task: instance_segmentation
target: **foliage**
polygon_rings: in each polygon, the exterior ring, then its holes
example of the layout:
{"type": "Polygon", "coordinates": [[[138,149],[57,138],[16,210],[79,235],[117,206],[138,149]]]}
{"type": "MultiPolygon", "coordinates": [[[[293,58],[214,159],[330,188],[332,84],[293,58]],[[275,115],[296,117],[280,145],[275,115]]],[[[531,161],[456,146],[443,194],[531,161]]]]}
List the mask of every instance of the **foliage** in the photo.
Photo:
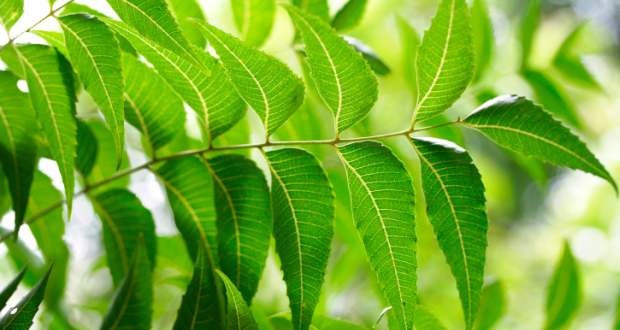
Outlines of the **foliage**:
{"type": "MultiPolygon", "coordinates": [[[[384,315],[390,329],[443,329],[455,322],[436,317],[424,298],[426,262],[425,219],[452,275],[445,287],[457,288],[464,329],[492,329],[508,308],[505,282],[500,280],[484,285],[489,229],[493,214],[484,162],[478,162],[479,151],[465,131],[474,129],[502,148],[521,166],[545,170],[537,161],[590,173],[617,189],[615,179],[578,134],[587,125],[562,88],[531,60],[541,11],[539,1],[529,1],[520,31],[522,53],[519,73],[541,105],[519,95],[497,96],[486,79],[494,60],[494,32],[487,1],[437,0],[435,16],[421,39],[406,17],[396,18],[403,51],[400,66],[392,63],[362,41],[343,34],[362,27],[371,1],[349,0],[331,18],[328,0],[295,1],[281,6],[292,27],[290,45],[300,63],[292,64],[266,45],[274,34],[279,6],[274,0],[254,1],[231,0],[229,9],[237,30],[230,32],[207,19],[198,0],[107,0],[112,15],[70,1],[53,6],[48,17],[58,23],[60,31],[26,29],[47,44],[19,44],[20,33],[0,49],[4,69],[0,74],[0,214],[14,210],[14,229],[0,231],[12,264],[24,269],[0,292],[0,305],[4,306],[21,284],[35,287],[0,319],[0,328],[29,328],[43,300],[50,327],[69,328],[72,321],[62,306],[71,261],[62,205],[71,219],[74,197],[83,196],[78,204],[91,205],[100,221],[101,261],[88,272],[110,274],[110,288],[94,306],[103,329],[150,329],[158,322],[176,329],[357,329],[363,326],[331,317],[324,296],[336,290],[332,283],[355,283],[357,261],[376,275],[363,281],[385,310],[375,321],[382,326],[384,315]],[[382,106],[385,80],[396,75],[416,101],[403,129],[372,135],[372,117],[382,106]],[[143,170],[154,176],[165,194],[166,211],[152,210],[144,189],[128,177],[143,170]],[[46,158],[56,163],[64,192],[39,170],[46,158]],[[466,116],[450,119],[463,98],[485,100],[466,116]],[[281,299],[279,315],[262,309],[265,294],[281,299]],[[31,252],[19,228],[26,224],[40,252],[31,252]],[[303,132],[331,132],[328,139],[296,138],[303,132]],[[265,289],[282,274],[285,292],[265,289]],[[174,306],[174,315],[162,315],[160,305],[174,306]],[[167,226],[180,235],[166,238],[167,226]],[[475,84],[474,98],[465,90],[475,84]],[[135,158],[147,161],[135,166],[135,158]]],[[[547,288],[545,329],[566,327],[575,316],[582,301],[581,273],[567,243],[547,288]]],[[[553,67],[593,91],[602,88],[574,50],[581,27],[570,33],[552,59],[553,67]]],[[[9,0],[0,3],[0,22],[8,31],[23,13],[23,1],[9,0]]]]}

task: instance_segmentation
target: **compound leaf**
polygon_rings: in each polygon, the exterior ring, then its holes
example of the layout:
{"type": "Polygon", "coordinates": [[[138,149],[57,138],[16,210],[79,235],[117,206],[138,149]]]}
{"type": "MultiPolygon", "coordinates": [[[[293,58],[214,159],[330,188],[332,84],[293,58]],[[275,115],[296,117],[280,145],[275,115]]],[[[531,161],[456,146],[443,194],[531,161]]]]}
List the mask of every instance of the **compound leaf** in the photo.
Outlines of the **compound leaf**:
{"type": "Polygon", "coordinates": [[[26,296],[24,296],[16,306],[9,309],[0,321],[0,329],[28,329],[33,325],[33,320],[44,297],[46,285],[52,269],[51,266],[46,273],[26,296]]]}
{"type": "Polygon", "coordinates": [[[269,189],[262,172],[251,160],[239,155],[223,155],[205,161],[214,180],[216,209],[217,213],[218,243],[221,270],[226,274],[243,295],[245,301],[249,304],[256,292],[266,259],[273,225],[270,206],[269,189]]]}
{"type": "Polygon", "coordinates": [[[604,167],[581,140],[544,110],[525,98],[516,96],[500,96],[485,103],[463,121],[464,125],[478,130],[499,145],[515,152],[534,157],[552,164],[581,170],[599,176],[607,181],[617,190],[616,183],[604,167]]]}
{"type": "Polygon", "coordinates": [[[276,0],[251,1],[245,0],[231,0],[232,9],[236,26],[244,43],[250,46],[258,47],[262,45],[269,35],[271,31],[276,11],[276,0]]]}
{"type": "Polygon", "coordinates": [[[152,272],[153,264],[148,252],[148,248],[142,236],[135,237],[135,246],[132,255],[131,263],[126,273],[110,307],[102,323],[101,329],[128,329],[145,330],[151,328],[152,306],[153,295],[152,280],[152,272]]]}
{"type": "Polygon", "coordinates": [[[287,148],[268,152],[266,154],[272,176],[272,206],[274,222],[274,234],[277,251],[280,257],[292,313],[293,328],[297,330],[307,330],[311,323],[313,314],[318,301],[328,259],[333,232],[334,196],[328,178],[315,157],[301,149],[287,148]]]}
{"type": "Polygon", "coordinates": [[[546,314],[545,329],[562,329],[568,325],[575,315],[581,303],[581,281],[577,262],[572,253],[569,244],[565,243],[562,255],[556,266],[551,279],[549,283],[545,307],[546,314]]]}
{"type": "Polygon", "coordinates": [[[225,286],[227,301],[227,305],[226,330],[258,330],[258,326],[255,321],[252,313],[241,294],[230,279],[222,272],[218,270],[217,272],[225,286]]]}
{"type": "Polygon", "coordinates": [[[413,325],[414,314],[416,302],[416,243],[414,213],[414,193],[411,179],[403,165],[388,148],[376,142],[361,142],[347,145],[339,148],[339,155],[346,171],[353,217],[364,244],[371,266],[377,275],[384,294],[391,308],[401,329],[410,329],[413,325]]]}
{"type": "Polygon", "coordinates": [[[367,5],[368,0],[349,0],[336,14],[332,20],[331,24],[335,30],[340,31],[350,30],[358,25],[362,19],[367,5]]]}
{"type": "Polygon", "coordinates": [[[361,55],[346,41],[337,35],[335,31],[326,23],[314,16],[305,14],[296,8],[289,5],[287,8],[295,25],[300,32],[306,46],[306,51],[310,72],[318,92],[325,104],[334,115],[338,133],[360,121],[371,109],[377,99],[378,91],[376,79],[369,66],[361,55]]]}
{"type": "Polygon", "coordinates": [[[418,85],[417,102],[414,112],[414,121],[422,121],[434,117],[447,109],[460,97],[472,78],[474,71],[474,57],[471,25],[469,11],[465,0],[442,0],[430,28],[425,34],[419,49],[416,62],[418,85]]]}
{"type": "Polygon", "coordinates": [[[95,196],[91,200],[103,224],[103,241],[111,274],[114,282],[117,286],[131,272],[132,262],[132,256],[137,253],[146,253],[150,259],[149,264],[154,268],[156,252],[156,238],[154,222],[151,214],[134,194],[124,189],[111,189],[95,196]],[[137,252],[140,244],[144,244],[145,252],[137,252]]]}
{"type": "Polygon", "coordinates": [[[302,82],[285,64],[262,52],[244,45],[241,41],[218,29],[208,24],[199,24],[199,26],[218,54],[232,82],[240,96],[246,101],[260,117],[264,125],[267,135],[271,135],[279,127],[301,106],[304,98],[304,86],[302,82]]]}
{"type": "Polygon", "coordinates": [[[477,313],[483,281],[485,254],[487,243],[487,219],[485,211],[484,187],[480,176],[469,155],[462,149],[443,140],[427,138],[417,138],[412,140],[414,146],[421,161],[422,185],[426,199],[427,213],[436,235],[439,244],[455,277],[465,317],[466,329],[471,329],[477,313]]]}
{"type": "Polygon", "coordinates": [[[27,95],[18,90],[17,85],[18,78],[6,71],[0,71],[0,163],[6,175],[15,213],[15,236],[24,220],[34,172],[37,162],[37,144],[32,133],[32,126],[36,121],[35,116],[27,95]]]}
{"type": "Polygon", "coordinates": [[[43,129],[53,157],[57,162],[64,185],[67,204],[70,216],[74,189],[74,175],[73,171],[76,152],[76,123],[73,116],[75,96],[71,77],[72,71],[66,59],[52,48],[40,45],[26,45],[14,48],[25,70],[32,106],[36,111],[39,123],[43,129]]]}

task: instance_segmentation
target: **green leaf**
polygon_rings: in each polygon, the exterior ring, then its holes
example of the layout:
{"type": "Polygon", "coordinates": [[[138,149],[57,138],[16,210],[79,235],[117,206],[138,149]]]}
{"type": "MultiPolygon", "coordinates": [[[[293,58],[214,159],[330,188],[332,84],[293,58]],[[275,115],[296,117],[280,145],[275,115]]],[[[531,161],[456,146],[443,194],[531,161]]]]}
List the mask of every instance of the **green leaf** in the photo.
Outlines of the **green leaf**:
{"type": "Polygon", "coordinates": [[[502,283],[499,281],[495,281],[483,287],[479,311],[475,326],[475,329],[480,330],[491,330],[503,315],[506,309],[506,300],[502,283]]]}
{"type": "Polygon", "coordinates": [[[585,24],[579,24],[565,39],[557,51],[553,60],[553,65],[566,77],[583,86],[599,90],[602,89],[600,85],[596,80],[582,61],[580,57],[576,52],[579,48],[578,42],[581,37],[586,26],[585,24]]]}
{"type": "Polygon", "coordinates": [[[40,37],[46,41],[49,45],[57,49],[64,56],[68,58],[69,57],[69,53],[66,47],[65,38],[63,33],[55,31],[37,30],[30,32],[40,37]]]}
{"type": "Polygon", "coordinates": [[[403,17],[397,15],[397,22],[400,34],[402,51],[401,49],[402,65],[405,79],[407,82],[412,92],[413,99],[417,100],[417,78],[415,65],[420,42],[420,39],[417,32],[403,17]]]}
{"type": "Polygon", "coordinates": [[[26,73],[25,73],[18,55],[14,44],[10,43],[3,46],[0,50],[0,58],[8,68],[8,70],[15,74],[17,76],[22,79],[26,79],[26,73]]]}
{"type": "Polygon", "coordinates": [[[521,44],[522,53],[521,64],[521,69],[525,69],[529,67],[529,60],[531,56],[535,35],[540,23],[541,7],[541,0],[528,0],[526,11],[521,21],[519,33],[519,37],[521,44]]]}
{"type": "Polygon", "coordinates": [[[20,226],[23,222],[28,202],[33,175],[37,162],[37,145],[32,132],[32,125],[36,122],[34,111],[31,107],[27,95],[19,91],[17,87],[18,78],[9,72],[0,71],[0,162],[6,175],[15,213],[15,232],[16,238],[20,226]]]}
{"type": "Polygon", "coordinates": [[[248,305],[256,292],[268,252],[272,229],[273,225],[270,206],[269,190],[262,171],[250,160],[240,155],[224,155],[210,159],[205,162],[214,180],[215,194],[215,204],[217,212],[218,247],[221,270],[230,278],[242,294],[248,305]]]}
{"type": "Polygon", "coordinates": [[[23,13],[23,0],[3,0],[0,4],[0,24],[4,25],[5,28],[8,32],[14,24],[19,20],[23,13]]]}
{"type": "Polygon", "coordinates": [[[131,273],[132,257],[137,252],[139,244],[145,244],[146,252],[150,261],[151,268],[155,266],[156,246],[156,238],[154,222],[151,214],[134,194],[124,189],[112,189],[99,194],[91,199],[97,213],[102,222],[103,228],[103,242],[105,247],[108,263],[115,285],[119,284],[127,275],[131,273]]]}
{"type": "Polygon", "coordinates": [[[328,24],[313,16],[304,14],[294,7],[288,6],[287,9],[297,28],[300,32],[306,46],[305,50],[308,57],[308,62],[311,76],[324,103],[334,115],[338,134],[358,122],[368,114],[377,99],[378,91],[376,78],[363,58],[349,43],[340,37],[336,33],[328,24]]]}
{"type": "Polygon", "coordinates": [[[484,104],[462,121],[465,126],[476,129],[501,146],[518,153],[533,157],[552,164],[581,170],[598,176],[606,180],[617,190],[616,183],[598,159],[590,152],[585,144],[568,129],[541,108],[523,97],[511,96],[500,96],[484,104]]]}
{"type": "Polygon", "coordinates": [[[279,127],[300,107],[304,98],[304,86],[302,82],[285,64],[262,52],[244,45],[237,39],[211,25],[199,24],[198,26],[203,32],[219,56],[232,82],[240,96],[246,101],[260,117],[264,125],[268,137],[279,127]]]}
{"type": "Polygon", "coordinates": [[[197,54],[192,48],[182,33],[167,5],[166,0],[108,0],[109,4],[123,21],[131,26],[143,36],[153,41],[164,48],[174,53],[200,67],[208,71],[197,54]]]}
{"type": "Polygon", "coordinates": [[[446,330],[445,326],[431,313],[423,307],[418,305],[416,308],[416,315],[414,323],[416,330],[446,330]]]}
{"type": "Polygon", "coordinates": [[[484,187],[479,174],[470,157],[463,149],[444,140],[428,138],[418,138],[411,140],[421,161],[422,182],[427,208],[427,214],[433,227],[438,243],[444,254],[455,278],[465,316],[466,328],[471,329],[477,313],[483,281],[488,224],[485,209],[484,187]]]}
{"type": "Polygon", "coordinates": [[[86,89],[99,107],[105,118],[109,128],[113,135],[114,139],[118,164],[120,164],[124,145],[123,81],[121,72],[120,49],[115,37],[105,24],[96,18],[87,16],[83,14],[74,14],[59,18],[58,20],[64,32],[67,47],[71,61],[86,89]]]}
{"type": "Polygon", "coordinates": [[[491,62],[494,45],[494,37],[493,26],[489,14],[488,7],[485,0],[474,0],[471,10],[471,14],[474,48],[476,56],[475,67],[473,82],[479,81],[486,71],[491,62]]]}
{"type": "Polygon", "coordinates": [[[153,296],[152,269],[152,259],[149,254],[147,246],[142,235],[135,238],[135,245],[132,255],[131,263],[113,300],[102,323],[101,329],[134,329],[138,330],[145,329],[151,329],[152,305],[153,296]]]}
{"type": "Polygon", "coordinates": [[[403,165],[388,148],[376,142],[362,142],[347,145],[339,148],[339,155],[346,171],[353,217],[363,241],[372,268],[377,275],[384,295],[389,303],[401,329],[410,329],[413,323],[416,300],[416,243],[414,213],[414,193],[411,179],[403,165]]]}
{"type": "Polygon", "coordinates": [[[52,267],[50,267],[46,274],[41,279],[33,289],[25,296],[24,296],[16,306],[9,309],[0,321],[0,329],[28,329],[32,326],[34,317],[37,312],[45,294],[45,290],[48,279],[52,269],[52,267]]]}
{"type": "Polygon", "coordinates": [[[196,30],[192,20],[197,20],[201,22],[206,22],[206,19],[198,0],[166,0],[169,8],[178,23],[181,30],[190,42],[198,47],[202,50],[206,45],[206,41],[200,32],[196,30]]]}
{"type": "Polygon", "coordinates": [[[369,46],[354,38],[345,36],[344,38],[356,51],[360,53],[374,73],[380,76],[384,76],[390,74],[391,70],[388,66],[369,46]]]}
{"type": "Polygon", "coordinates": [[[54,309],[59,307],[60,302],[64,295],[67,276],[67,268],[69,261],[69,251],[66,243],[63,239],[65,232],[65,226],[62,208],[57,208],[48,212],[49,208],[60,200],[62,200],[62,194],[52,185],[52,180],[41,172],[37,171],[34,176],[31,194],[27,211],[27,217],[30,218],[37,214],[46,213],[42,218],[35,222],[27,223],[30,229],[38,247],[46,263],[54,265],[47,285],[45,301],[48,308],[54,309]]]}
{"type": "Polygon", "coordinates": [[[368,328],[362,326],[345,321],[331,318],[323,316],[316,316],[313,321],[313,325],[318,329],[325,330],[364,330],[368,328]]]}
{"type": "Polygon", "coordinates": [[[77,141],[78,139],[76,154],[77,154],[75,166],[82,176],[86,178],[91,174],[96,162],[99,146],[96,138],[90,127],[84,122],[80,120],[77,120],[77,141]]]}
{"type": "Polygon", "coordinates": [[[570,100],[560,88],[560,86],[555,84],[551,79],[541,72],[533,70],[525,70],[521,73],[533,90],[535,95],[536,99],[540,101],[545,109],[554,115],[563,120],[572,126],[578,128],[582,127],[581,121],[574,106],[570,100]]]}
{"type": "Polygon", "coordinates": [[[174,326],[174,330],[197,329],[221,329],[224,321],[224,311],[223,296],[218,299],[213,299],[214,295],[221,295],[216,269],[207,261],[208,251],[204,248],[198,248],[197,255],[194,264],[194,270],[192,278],[186,290],[181,303],[174,326]]]}
{"type": "Polygon", "coordinates": [[[231,0],[231,4],[235,23],[237,28],[240,33],[240,37],[246,45],[257,47],[261,46],[268,37],[271,31],[274,20],[276,9],[276,0],[270,0],[254,1],[248,0],[231,0]]]}
{"type": "MultiPolygon", "coordinates": [[[[129,166],[127,154],[123,156],[123,162],[119,169],[116,162],[115,148],[112,135],[102,120],[95,119],[87,122],[86,123],[96,139],[96,143],[97,147],[85,145],[84,148],[90,148],[90,152],[96,151],[96,160],[93,168],[89,175],[85,180],[89,182],[97,182],[106,179],[115,174],[121,169],[125,169],[129,166]]],[[[129,184],[129,176],[107,183],[103,188],[107,190],[113,188],[126,188],[129,184]]],[[[78,159],[80,155],[78,152],[78,159]]],[[[97,191],[96,188],[93,192],[97,191]]]]}
{"type": "Polygon", "coordinates": [[[7,302],[13,294],[19,285],[27,269],[23,268],[18,274],[19,275],[15,276],[11,282],[4,287],[0,293],[0,310],[4,308],[7,302]]]}
{"type": "Polygon", "coordinates": [[[293,5],[299,8],[303,11],[315,16],[329,23],[330,17],[328,0],[292,0],[293,5]]]}
{"type": "Polygon", "coordinates": [[[88,6],[81,4],[73,2],[69,3],[62,9],[61,14],[63,16],[74,14],[88,14],[97,17],[101,17],[105,16],[104,14],[88,6]]]}
{"type": "Polygon", "coordinates": [[[125,84],[125,113],[127,121],[139,130],[149,143],[152,152],[171,142],[178,132],[184,132],[185,115],[183,102],[178,96],[158,74],[130,54],[124,54],[122,61],[125,84]]]}
{"type": "Polygon", "coordinates": [[[616,330],[620,329],[620,295],[616,304],[615,317],[614,322],[613,329],[616,330]]]}
{"type": "Polygon", "coordinates": [[[367,4],[368,0],[349,0],[336,14],[334,18],[332,19],[331,24],[335,30],[339,31],[343,31],[353,29],[359,24],[363,17],[367,4]]]}
{"type": "Polygon", "coordinates": [[[297,330],[305,330],[309,328],[315,308],[318,302],[326,268],[333,234],[334,196],[328,178],[315,157],[301,149],[286,148],[267,152],[266,155],[272,176],[272,189],[271,193],[274,224],[274,234],[277,252],[280,257],[292,313],[293,328],[297,330]]]}
{"type": "Polygon", "coordinates": [[[197,115],[207,144],[221,134],[225,132],[241,119],[245,110],[245,106],[242,100],[236,92],[220,64],[206,54],[203,65],[209,65],[211,74],[174,53],[156,45],[143,37],[136,31],[122,22],[110,20],[105,20],[106,24],[128,40],[155,68],[158,72],[170,85],[193,109],[197,115]]]}
{"type": "Polygon", "coordinates": [[[557,263],[548,287],[545,309],[546,314],[545,329],[561,329],[567,327],[572,320],[580,306],[582,297],[581,280],[577,262],[572,254],[569,244],[566,242],[564,245],[564,250],[560,259],[557,263]]]}
{"type": "Polygon", "coordinates": [[[226,330],[258,330],[258,327],[252,313],[241,294],[230,279],[226,275],[226,274],[218,270],[217,272],[225,287],[227,300],[227,322],[226,330]]]}
{"type": "Polygon", "coordinates": [[[418,84],[417,103],[414,112],[414,121],[422,121],[434,117],[447,109],[460,97],[472,78],[474,71],[474,62],[473,39],[468,7],[464,0],[442,0],[430,28],[426,32],[420,46],[416,62],[418,84]]]}
{"type": "Polygon", "coordinates": [[[35,45],[27,45],[14,48],[17,53],[25,71],[32,105],[36,111],[39,122],[47,139],[52,155],[57,162],[64,185],[67,204],[70,216],[74,189],[74,175],[73,170],[76,151],[76,123],[73,117],[75,96],[73,89],[73,82],[70,77],[72,73],[68,62],[58,53],[53,49],[47,46],[35,45]]]}

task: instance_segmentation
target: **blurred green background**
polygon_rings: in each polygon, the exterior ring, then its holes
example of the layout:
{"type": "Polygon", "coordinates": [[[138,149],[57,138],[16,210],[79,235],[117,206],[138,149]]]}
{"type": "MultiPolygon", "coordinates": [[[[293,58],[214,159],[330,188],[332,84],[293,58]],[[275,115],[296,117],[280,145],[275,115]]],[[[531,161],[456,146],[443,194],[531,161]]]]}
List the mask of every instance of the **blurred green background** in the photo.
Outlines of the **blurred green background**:
{"type": "MultiPolygon", "coordinates": [[[[489,223],[486,282],[501,281],[505,294],[505,314],[496,325],[496,329],[534,329],[543,327],[546,288],[564,241],[568,241],[578,262],[582,276],[583,302],[571,329],[610,329],[613,325],[620,288],[620,203],[611,187],[600,179],[583,173],[552,168],[501,150],[473,132],[450,128],[424,132],[448,139],[469,149],[483,177],[487,192],[489,223]]],[[[520,94],[535,100],[557,115],[584,139],[616,179],[620,177],[620,2],[616,0],[542,0],[539,24],[523,23],[529,2],[518,0],[486,0],[493,29],[489,66],[446,115],[447,120],[466,115],[491,96],[502,94],[520,94]],[[533,34],[530,57],[524,66],[523,35],[533,34]]],[[[435,11],[439,0],[370,0],[362,24],[346,33],[367,45],[391,70],[379,78],[379,101],[367,119],[346,133],[358,136],[398,131],[407,127],[415,99],[408,84],[411,38],[403,40],[402,22],[410,24],[421,38],[435,11]]],[[[330,175],[337,197],[334,241],[321,302],[316,312],[371,327],[385,306],[352,221],[344,173],[334,153],[327,147],[316,147],[311,150],[319,156],[330,175]]],[[[100,238],[101,226],[86,198],[76,199],[72,220],[66,223],[64,237],[70,252],[66,286],[59,313],[42,313],[37,327],[61,326],[64,317],[78,328],[87,329],[100,322],[112,296],[111,278],[105,264],[100,238]]],[[[191,275],[191,265],[174,225],[163,190],[151,173],[141,172],[131,176],[129,187],[153,213],[160,237],[158,262],[154,277],[154,329],[169,329],[173,323],[185,287],[191,275]]],[[[454,281],[434,238],[432,230],[424,214],[423,198],[418,194],[416,229],[418,236],[419,301],[451,330],[463,328],[463,318],[454,281]]],[[[277,134],[278,139],[287,140],[332,138],[330,114],[310,92],[306,103],[277,134]]],[[[257,314],[267,316],[288,311],[288,302],[277,258],[272,250],[254,302],[257,314]]],[[[301,75],[291,22],[283,9],[279,8],[270,38],[262,48],[288,64],[301,75]]],[[[263,134],[255,114],[248,112],[247,118],[217,143],[224,144],[261,141],[263,134]]],[[[236,34],[229,0],[203,0],[203,9],[210,23],[236,34]]],[[[419,189],[419,171],[416,159],[406,141],[396,138],[386,141],[407,164],[419,189]]],[[[21,31],[48,12],[47,1],[26,0],[25,14],[13,31],[21,31]]],[[[0,282],[6,284],[16,273],[15,255],[3,244],[0,248],[0,282]]],[[[137,131],[128,131],[130,165],[137,166],[146,160],[137,131]]],[[[28,228],[21,233],[23,249],[31,254],[18,256],[22,260],[40,261],[42,257],[28,228]]],[[[55,163],[43,159],[38,167],[51,178],[58,189],[62,187],[55,163]]],[[[78,104],[80,117],[92,120],[93,102],[83,96],[78,104]]],[[[81,1],[110,14],[104,0],[81,1]]],[[[3,227],[11,229],[12,213],[6,213],[1,222],[3,227]]],[[[180,141],[169,151],[190,148],[192,143],[180,141]]],[[[334,0],[329,2],[333,14],[346,1],[334,0]]],[[[51,19],[40,27],[48,30],[57,29],[56,23],[51,19]]],[[[21,42],[41,42],[36,36],[26,35],[21,42]]],[[[260,156],[252,155],[259,165],[264,165],[260,156]]],[[[187,134],[195,135],[190,121],[187,134]]]]}

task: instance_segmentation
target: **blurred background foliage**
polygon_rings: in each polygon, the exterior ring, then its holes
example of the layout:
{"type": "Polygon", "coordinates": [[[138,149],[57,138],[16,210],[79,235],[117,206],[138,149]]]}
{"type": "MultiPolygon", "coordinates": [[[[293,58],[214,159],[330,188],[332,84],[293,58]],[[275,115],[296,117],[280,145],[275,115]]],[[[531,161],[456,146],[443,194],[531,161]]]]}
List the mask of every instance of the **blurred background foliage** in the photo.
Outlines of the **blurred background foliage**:
{"type": "MultiPolygon", "coordinates": [[[[537,329],[545,324],[545,300],[554,268],[562,253],[564,240],[571,246],[580,274],[581,302],[571,329],[618,329],[614,323],[620,291],[620,203],[609,184],[584,173],[555,169],[497,148],[473,132],[444,127],[428,132],[469,148],[485,182],[490,226],[486,273],[487,285],[481,308],[498,320],[495,329],[537,329]]],[[[478,71],[475,81],[442,120],[456,119],[469,113],[486,100],[498,94],[520,94],[536,100],[579,133],[616,179],[620,177],[620,1],[616,0],[476,0],[471,2],[478,55],[478,71]]],[[[8,241],[0,247],[0,283],[8,283],[24,264],[33,265],[24,282],[32,286],[44,272],[44,260],[65,260],[67,271],[54,273],[47,291],[45,311],[40,313],[38,327],[63,329],[70,326],[86,329],[98,324],[113,295],[111,277],[105,264],[101,242],[101,225],[86,198],[77,197],[71,222],[64,221],[62,212],[53,212],[35,226],[22,229],[20,242],[8,241]],[[47,242],[55,248],[37,247],[37,235],[63,231],[67,249],[61,243],[47,242]]],[[[369,116],[346,134],[367,135],[402,130],[409,122],[415,97],[411,87],[413,52],[436,9],[438,0],[369,0],[362,22],[344,33],[363,44],[380,75],[379,101],[369,116]]],[[[322,160],[336,191],[335,239],[317,313],[372,327],[385,306],[352,221],[344,173],[332,151],[319,145],[310,149],[322,160]]],[[[128,181],[118,181],[114,184],[129,187],[153,213],[157,226],[159,252],[154,278],[154,329],[170,329],[193,268],[174,225],[163,189],[151,173],[138,172],[128,181]]],[[[418,282],[420,303],[449,329],[462,328],[463,318],[454,282],[425,216],[423,198],[418,194],[416,229],[418,233],[418,282]]],[[[303,107],[276,133],[278,139],[289,140],[330,138],[332,125],[329,113],[310,91],[303,107]]],[[[277,259],[272,250],[253,305],[259,320],[287,310],[288,302],[277,259]]],[[[291,22],[282,8],[278,9],[273,29],[263,49],[290,65],[301,76],[303,69],[291,22]]],[[[43,209],[61,197],[51,184],[61,191],[60,177],[54,162],[43,159],[38,166],[46,175],[38,175],[33,186],[34,196],[43,196],[36,208],[43,209]]],[[[85,95],[81,95],[77,111],[99,142],[100,159],[111,157],[112,147],[100,119],[93,115],[94,103],[85,95]]],[[[263,134],[254,113],[248,112],[245,120],[215,143],[224,144],[260,141],[263,134]]],[[[236,34],[229,0],[203,0],[202,5],[209,22],[236,34]]],[[[419,190],[418,162],[405,141],[397,138],[386,141],[408,165],[419,190]]],[[[123,167],[138,165],[147,160],[137,131],[128,127],[128,161],[123,167]]],[[[26,0],[25,15],[13,30],[20,31],[50,10],[39,0],[26,0]]],[[[198,135],[190,117],[187,134],[160,153],[191,149],[198,135]]],[[[12,228],[5,182],[0,180],[0,210],[4,232],[12,228]]],[[[111,175],[116,170],[99,161],[87,181],[93,182],[111,175]]],[[[111,13],[104,1],[82,1],[105,13],[111,13]]],[[[332,15],[344,4],[345,0],[329,1],[332,15]]],[[[58,29],[51,20],[39,27],[44,30],[58,29]]],[[[39,38],[29,34],[23,41],[41,42],[39,38]]],[[[261,157],[252,156],[264,168],[261,157]]]]}

